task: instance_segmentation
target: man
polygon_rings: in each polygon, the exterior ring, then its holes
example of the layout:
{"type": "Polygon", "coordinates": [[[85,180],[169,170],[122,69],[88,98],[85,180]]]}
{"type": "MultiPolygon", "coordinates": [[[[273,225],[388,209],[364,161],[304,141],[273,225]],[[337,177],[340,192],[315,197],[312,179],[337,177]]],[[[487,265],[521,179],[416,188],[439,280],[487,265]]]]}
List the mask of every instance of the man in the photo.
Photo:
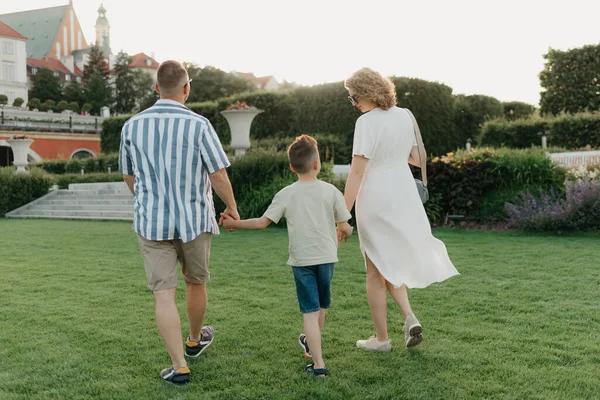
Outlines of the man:
{"type": "Polygon", "coordinates": [[[184,384],[191,381],[181,342],[181,324],[175,300],[177,281],[177,266],[180,261],[187,288],[186,300],[189,328],[185,356],[197,357],[212,343],[214,332],[211,326],[202,326],[207,305],[206,283],[209,279],[209,260],[212,235],[219,233],[212,197],[212,187],[227,206],[225,213],[235,219],[239,219],[233,192],[225,169],[230,165],[212,125],[207,119],[192,112],[184,104],[189,95],[191,81],[185,68],[177,61],[166,61],[160,65],[155,89],[161,97],[155,105],[128,120],[122,129],[119,162],[119,169],[134,196],[134,227],[143,257],[148,284],[154,295],[156,323],[172,361],[172,366],[161,371],[160,378],[175,384],[184,384]]]}

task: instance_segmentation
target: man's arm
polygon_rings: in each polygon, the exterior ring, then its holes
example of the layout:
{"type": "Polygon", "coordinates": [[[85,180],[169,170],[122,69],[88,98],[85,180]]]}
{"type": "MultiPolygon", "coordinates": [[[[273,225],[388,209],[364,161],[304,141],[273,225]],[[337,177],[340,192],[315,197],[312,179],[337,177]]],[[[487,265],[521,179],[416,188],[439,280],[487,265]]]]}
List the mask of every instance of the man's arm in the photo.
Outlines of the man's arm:
{"type": "Polygon", "coordinates": [[[123,175],[124,180],[130,190],[133,195],[135,195],[134,186],[135,176],[131,175],[123,175]]]}
{"type": "MultiPolygon", "coordinates": [[[[223,168],[214,173],[209,175],[212,186],[217,194],[223,201],[226,205],[226,209],[223,214],[230,215],[233,219],[240,220],[231,184],[228,177],[226,170],[223,168]]],[[[219,224],[223,223],[223,217],[220,217],[219,224]]]]}
{"type": "Polygon", "coordinates": [[[221,216],[223,219],[223,226],[227,229],[233,229],[256,230],[261,230],[267,228],[271,224],[271,220],[263,216],[263,217],[244,220],[235,220],[229,215],[222,213],[221,216]]]}

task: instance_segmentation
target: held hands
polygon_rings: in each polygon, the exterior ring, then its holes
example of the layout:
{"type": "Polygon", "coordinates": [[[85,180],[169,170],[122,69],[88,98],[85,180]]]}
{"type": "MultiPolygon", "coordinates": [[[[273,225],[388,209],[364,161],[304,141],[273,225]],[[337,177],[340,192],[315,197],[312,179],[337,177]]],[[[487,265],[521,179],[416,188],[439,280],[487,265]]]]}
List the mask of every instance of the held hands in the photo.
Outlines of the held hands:
{"type": "Polygon", "coordinates": [[[241,220],[237,209],[226,208],[223,213],[220,214],[219,224],[226,228],[227,231],[231,232],[235,230],[235,225],[234,221],[241,220]]]}
{"type": "Polygon", "coordinates": [[[338,224],[336,229],[337,233],[338,245],[340,245],[343,237],[345,243],[346,242],[347,242],[349,237],[352,235],[354,228],[351,226],[346,222],[344,223],[338,224]]]}

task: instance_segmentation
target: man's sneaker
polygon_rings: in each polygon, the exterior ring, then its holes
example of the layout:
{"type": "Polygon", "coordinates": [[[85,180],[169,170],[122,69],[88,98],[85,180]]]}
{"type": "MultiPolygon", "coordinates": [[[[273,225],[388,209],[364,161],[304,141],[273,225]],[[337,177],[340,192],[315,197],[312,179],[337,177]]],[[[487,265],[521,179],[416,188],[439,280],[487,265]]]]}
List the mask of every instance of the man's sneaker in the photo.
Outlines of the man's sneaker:
{"type": "Polygon", "coordinates": [[[413,347],[421,343],[423,339],[423,334],[422,336],[423,329],[421,325],[414,315],[415,314],[410,313],[407,317],[405,321],[405,340],[407,348],[413,347]]]}
{"type": "Polygon", "coordinates": [[[190,382],[190,371],[188,367],[183,367],[176,370],[172,367],[171,368],[163,369],[160,373],[160,377],[164,380],[168,382],[172,383],[176,385],[182,385],[186,384],[190,382]]]}
{"type": "Polygon", "coordinates": [[[306,337],[304,333],[301,333],[299,337],[299,342],[301,346],[303,349],[305,358],[312,358],[312,356],[309,349],[308,343],[306,339],[306,337]]]}
{"type": "Polygon", "coordinates": [[[186,341],[186,346],[185,355],[189,357],[197,357],[213,342],[214,336],[214,330],[212,326],[204,326],[201,331],[200,340],[199,342],[191,341],[189,336],[186,341]]]}
{"type": "Polygon", "coordinates": [[[391,340],[381,341],[377,340],[376,336],[372,336],[366,340],[360,340],[356,342],[356,347],[367,350],[374,351],[390,352],[392,347],[391,340]]]}

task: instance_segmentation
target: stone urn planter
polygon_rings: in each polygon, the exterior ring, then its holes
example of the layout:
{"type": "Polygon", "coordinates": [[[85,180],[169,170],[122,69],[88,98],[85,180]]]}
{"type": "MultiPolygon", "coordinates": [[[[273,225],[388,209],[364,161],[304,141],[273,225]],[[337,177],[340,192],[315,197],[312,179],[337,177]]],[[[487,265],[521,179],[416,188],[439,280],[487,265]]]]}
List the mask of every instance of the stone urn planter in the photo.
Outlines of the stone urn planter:
{"type": "Polygon", "coordinates": [[[233,104],[223,111],[221,113],[226,119],[229,125],[231,133],[231,147],[234,151],[234,156],[239,157],[244,155],[246,150],[250,147],[250,128],[254,117],[264,111],[254,108],[256,107],[249,107],[244,103],[237,102],[237,104],[233,104]]]}
{"type": "Polygon", "coordinates": [[[14,159],[13,163],[17,168],[16,173],[27,173],[27,170],[25,168],[28,164],[28,152],[31,145],[34,141],[23,136],[21,137],[14,137],[6,141],[8,142],[12,150],[14,159]]]}

